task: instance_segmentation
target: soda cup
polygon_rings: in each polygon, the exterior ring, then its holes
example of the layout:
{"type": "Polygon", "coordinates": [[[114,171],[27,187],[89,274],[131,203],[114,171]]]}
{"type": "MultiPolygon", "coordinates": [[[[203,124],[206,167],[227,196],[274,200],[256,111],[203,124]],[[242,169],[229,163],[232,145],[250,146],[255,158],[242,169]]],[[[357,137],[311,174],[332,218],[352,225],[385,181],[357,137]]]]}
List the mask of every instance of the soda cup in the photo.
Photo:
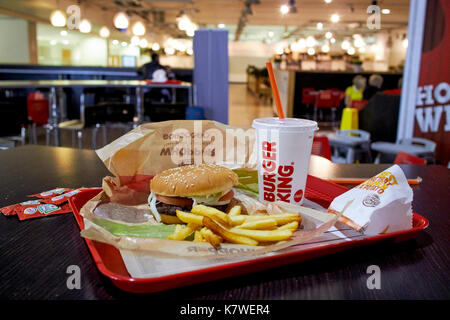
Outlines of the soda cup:
{"type": "Polygon", "coordinates": [[[259,201],[266,202],[282,201],[299,205],[303,203],[305,190],[306,180],[308,172],[312,146],[314,133],[318,128],[317,122],[309,120],[293,118],[287,118],[283,119],[275,118],[262,118],[254,120],[252,126],[256,131],[259,201]]]}

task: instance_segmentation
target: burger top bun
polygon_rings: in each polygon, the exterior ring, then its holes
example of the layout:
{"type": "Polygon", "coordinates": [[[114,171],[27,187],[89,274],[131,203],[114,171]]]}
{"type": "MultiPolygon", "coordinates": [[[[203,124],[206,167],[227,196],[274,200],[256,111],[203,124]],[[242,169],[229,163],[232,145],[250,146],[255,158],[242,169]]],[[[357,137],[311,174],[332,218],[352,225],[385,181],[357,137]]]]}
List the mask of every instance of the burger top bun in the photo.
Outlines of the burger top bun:
{"type": "Polygon", "coordinates": [[[156,194],[167,196],[180,196],[184,197],[195,196],[203,196],[228,191],[234,186],[238,184],[238,176],[231,170],[227,168],[215,165],[202,164],[200,165],[188,165],[166,170],[158,174],[150,181],[150,190],[156,194]]]}

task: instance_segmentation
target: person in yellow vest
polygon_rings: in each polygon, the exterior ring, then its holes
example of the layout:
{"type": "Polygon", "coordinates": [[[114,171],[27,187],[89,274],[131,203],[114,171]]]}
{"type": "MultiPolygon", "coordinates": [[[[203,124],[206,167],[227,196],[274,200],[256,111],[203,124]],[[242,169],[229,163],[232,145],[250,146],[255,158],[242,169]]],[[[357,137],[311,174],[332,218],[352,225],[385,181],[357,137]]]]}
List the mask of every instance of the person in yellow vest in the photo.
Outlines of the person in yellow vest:
{"type": "Polygon", "coordinates": [[[358,101],[363,100],[363,93],[366,86],[367,79],[360,75],[358,75],[353,78],[353,85],[348,87],[345,92],[345,106],[347,107],[351,107],[353,101],[357,100],[358,101]]]}

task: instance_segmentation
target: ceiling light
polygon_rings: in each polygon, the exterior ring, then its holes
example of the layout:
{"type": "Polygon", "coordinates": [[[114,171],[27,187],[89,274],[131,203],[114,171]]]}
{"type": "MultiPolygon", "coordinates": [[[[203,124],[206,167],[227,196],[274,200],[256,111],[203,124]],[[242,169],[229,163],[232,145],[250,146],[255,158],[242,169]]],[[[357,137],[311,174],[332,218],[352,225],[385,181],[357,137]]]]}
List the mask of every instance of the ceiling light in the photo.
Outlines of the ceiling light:
{"type": "Polygon", "coordinates": [[[222,29],[225,28],[225,24],[221,23],[219,25],[218,23],[218,28],[222,29]]]}
{"type": "Polygon", "coordinates": [[[274,37],[274,32],[273,31],[269,31],[268,34],[268,35],[270,38],[274,37]]]}
{"type": "Polygon", "coordinates": [[[127,15],[123,12],[119,12],[114,16],[113,23],[114,21],[114,26],[118,29],[127,29],[129,25],[129,20],[127,15]]]}
{"type": "Polygon", "coordinates": [[[355,48],[351,47],[349,48],[348,48],[347,52],[350,56],[351,55],[355,54],[355,48]]]}
{"type": "Polygon", "coordinates": [[[179,30],[186,31],[192,23],[188,16],[184,14],[183,15],[177,18],[178,26],[179,30]]]}
{"type": "Polygon", "coordinates": [[[110,36],[110,32],[108,28],[106,26],[102,26],[100,30],[99,31],[100,36],[104,38],[108,38],[110,36]]]}
{"type": "Polygon", "coordinates": [[[327,39],[331,39],[333,36],[334,35],[330,32],[326,32],[325,36],[327,39]]]}
{"type": "Polygon", "coordinates": [[[333,45],[336,41],[336,39],[335,38],[331,38],[330,41],[333,45]]]}
{"type": "Polygon", "coordinates": [[[384,8],[386,9],[382,9],[381,12],[383,14],[387,14],[385,15],[390,14],[390,9],[384,8]]]}
{"type": "Polygon", "coordinates": [[[131,39],[130,43],[132,44],[130,45],[137,46],[138,46],[140,42],[140,41],[139,37],[135,36],[134,35],[131,39]]]}
{"type": "Polygon", "coordinates": [[[61,36],[67,36],[68,34],[69,33],[65,30],[62,30],[60,33],[61,36]]]}
{"type": "Polygon", "coordinates": [[[340,21],[340,16],[337,14],[332,14],[330,18],[331,22],[336,23],[340,21]]]}
{"type": "Polygon", "coordinates": [[[315,53],[315,52],[314,48],[309,48],[307,51],[308,55],[314,55],[315,53]]]}
{"type": "Polygon", "coordinates": [[[282,55],[284,52],[284,50],[282,46],[279,46],[275,49],[275,53],[279,55],[282,55]]]}
{"type": "Polygon", "coordinates": [[[354,45],[356,48],[360,48],[366,45],[365,44],[365,43],[363,39],[359,37],[358,37],[354,39],[354,45]]]}
{"type": "Polygon", "coordinates": [[[302,38],[298,40],[298,46],[300,50],[305,49],[306,47],[306,43],[305,39],[302,38]]]}
{"type": "Polygon", "coordinates": [[[128,43],[124,41],[125,42],[121,42],[121,46],[124,47],[125,47],[129,44],[128,43]]]}
{"type": "Polygon", "coordinates": [[[405,47],[405,50],[408,46],[408,39],[406,38],[402,40],[402,45],[404,49],[405,47]]]}
{"type": "Polygon", "coordinates": [[[328,4],[332,2],[332,0],[324,0],[324,2],[328,4]]]}
{"type": "Polygon", "coordinates": [[[316,26],[318,30],[322,30],[323,28],[323,23],[319,22],[318,22],[316,26]]]}
{"type": "Polygon", "coordinates": [[[152,49],[153,51],[157,51],[160,50],[160,45],[156,42],[152,44],[152,49]]]}
{"type": "Polygon", "coordinates": [[[288,5],[285,4],[281,6],[280,9],[281,14],[285,15],[285,14],[289,13],[290,10],[288,5]]]}
{"type": "Polygon", "coordinates": [[[348,50],[350,47],[350,42],[348,40],[344,40],[341,45],[341,48],[344,50],[348,50]]]}
{"type": "Polygon", "coordinates": [[[115,39],[113,40],[112,41],[113,46],[114,45],[118,45],[119,43],[119,41],[115,39]]]}
{"type": "Polygon", "coordinates": [[[330,48],[328,44],[324,44],[321,48],[322,52],[327,53],[330,51],[330,48]]]}
{"type": "Polygon", "coordinates": [[[313,36],[309,36],[308,38],[307,36],[306,42],[306,46],[309,47],[314,47],[316,44],[316,40],[313,36]]]}
{"type": "Polygon", "coordinates": [[[79,25],[79,31],[83,33],[89,33],[91,30],[91,23],[86,19],[82,19],[79,25]]]}
{"type": "Polygon", "coordinates": [[[132,30],[133,34],[137,36],[143,36],[145,34],[146,30],[145,26],[144,25],[141,21],[138,21],[133,25],[132,30]]]}
{"type": "Polygon", "coordinates": [[[170,47],[168,47],[164,49],[164,52],[168,55],[173,55],[175,53],[175,49],[170,47]]]}
{"type": "Polygon", "coordinates": [[[54,10],[51,14],[50,16],[50,20],[51,24],[55,27],[64,27],[66,24],[66,16],[63,11],[58,10],[54,10]]]}
{"type": "Polygon", "coordinates": [[[193,53],[193,49],[191,48],[187,48],[186,52],[188,55],[192,55],[193,53]]]}
{"type": "Polygon", "coordinates": [[[146,48],[148,45],[148,41],[144,38],[139,41],[139,46],[142,48],[146,48]]]}

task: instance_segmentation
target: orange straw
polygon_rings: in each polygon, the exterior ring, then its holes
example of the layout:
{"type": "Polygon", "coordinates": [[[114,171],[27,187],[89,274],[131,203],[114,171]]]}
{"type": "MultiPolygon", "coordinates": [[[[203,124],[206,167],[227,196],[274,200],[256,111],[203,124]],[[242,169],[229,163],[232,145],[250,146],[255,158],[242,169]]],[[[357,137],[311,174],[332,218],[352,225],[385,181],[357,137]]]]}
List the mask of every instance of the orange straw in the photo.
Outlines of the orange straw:
{"type": "Polygon", "coordinates": [[[280,119],[284,119],[285,118],[280,99],[279,94],[279,93],[275,79],[273,70],[271,62],[270,61],[266,63],[267,68],[273,94],[277,110],[278,115],[280,119]]]}

